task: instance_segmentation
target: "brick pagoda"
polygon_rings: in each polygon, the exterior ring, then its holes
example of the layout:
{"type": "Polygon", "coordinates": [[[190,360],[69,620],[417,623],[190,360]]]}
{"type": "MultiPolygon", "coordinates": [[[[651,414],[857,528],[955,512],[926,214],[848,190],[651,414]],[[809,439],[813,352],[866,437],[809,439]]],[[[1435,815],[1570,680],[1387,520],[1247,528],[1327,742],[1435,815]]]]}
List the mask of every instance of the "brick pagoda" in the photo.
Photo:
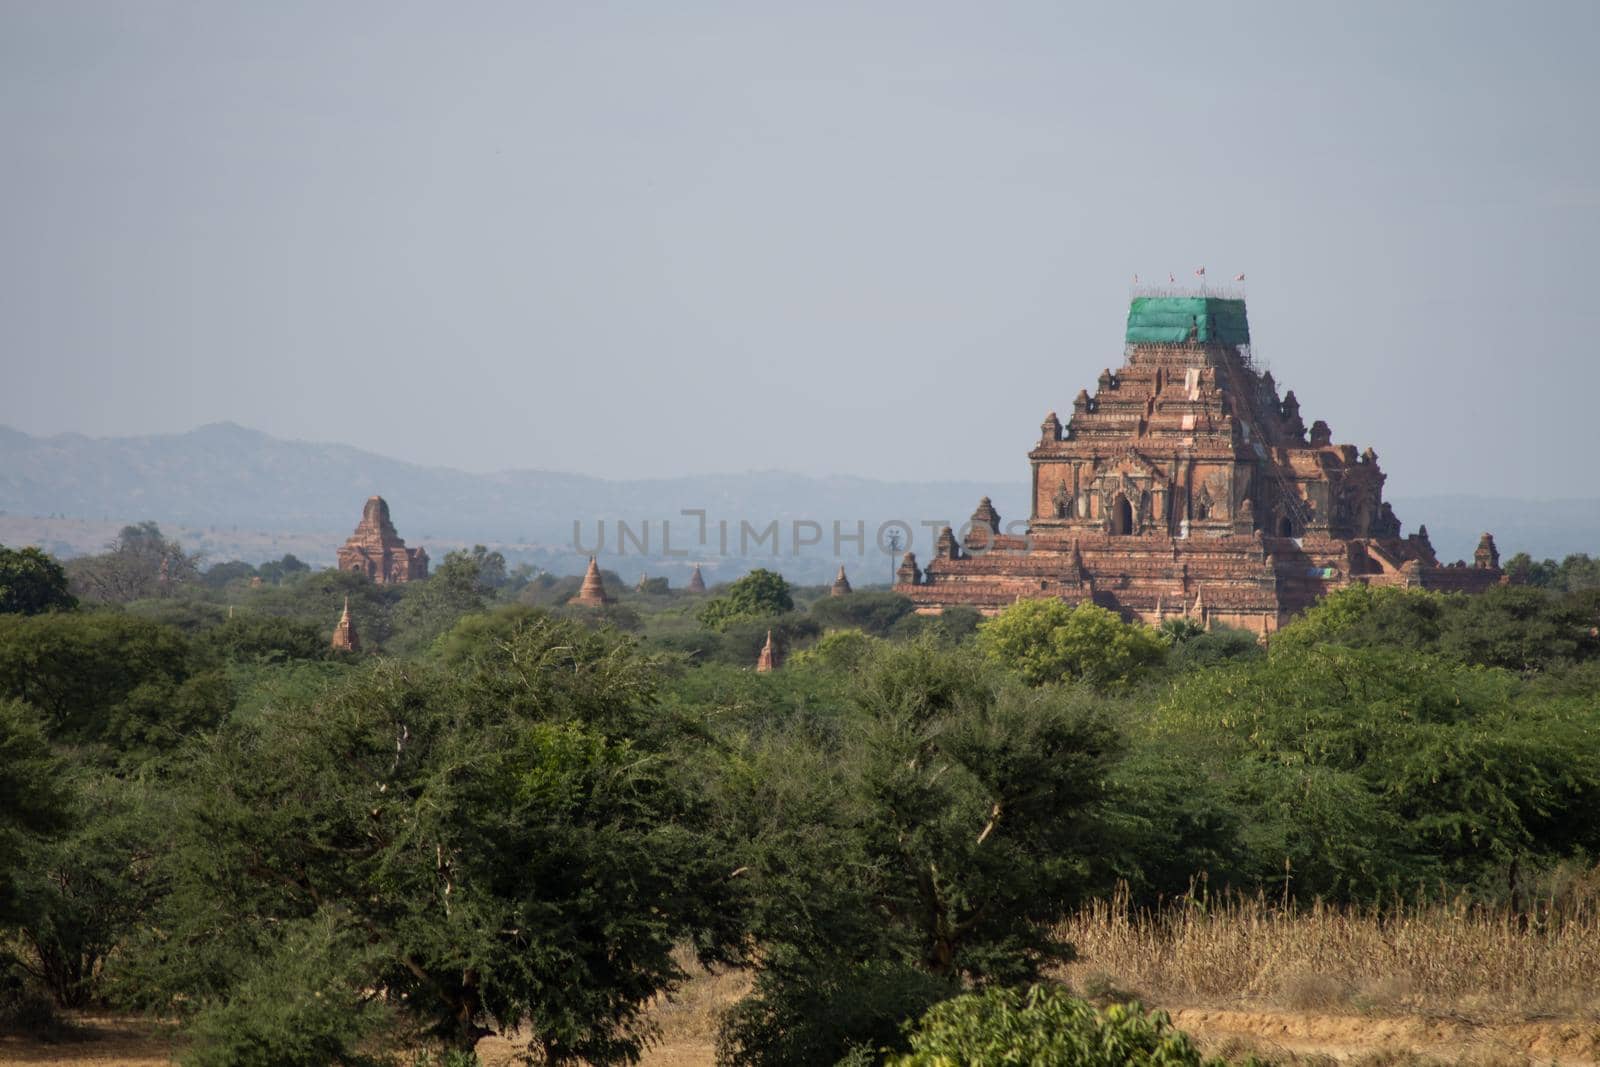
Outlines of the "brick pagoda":
{"type": "Polygon", "coordinates": [[[845,567],[841,565],[831,586],[829,596],[836,597],[849,595],[853,590],[846,574],[845,567]]]}
{"type": "Polygon", "coordinates": [[[353,534],[337,552],[337,569],[365,573],[377,584],[399,583],[427,578],[429,559],[424,548],[408,548],[398,534],[391,520],[388,505],[381,496],[371,496],[365,504],[362,517],[353,534]]]}
{"type": "Polygon", "coordinates": [[[1305,423],[1292,390],[1280,396],[1272,375],[1253,367],[1244,301],[1202,294],[1135,297],[1130,307],[1123,367],[1101,372],[1094,395],[1080,390],[1065,425],[1051,411],[1032,452],[1032,515],[1006,527],[986,496],[960,538],[947,526],[925,571],[908,552],[899,569],[896,591],[910,597],[924,615],[962,604],[990,614],[1019,599],[1054,597],[1073,603],[1091,601],[1152,625],[1174,616],[1270,634],[1321,595],[1352,582],[1476,592],[1502,580],[1494,538],[1484,533],[1472,563],[1439,564],[1424,527],[1402,538],[1400,521],[1381,496],[1385,480],[1374,450],[1334,443],[1327,422],[1305,423]]]}
{"type": "Polygon", "coordinates": [[[360,650],[360,641],[350,613],[349,604],[349,598],[345,596],[343,611],[332,636],[330,647],[336,651],[356,652],[360,650]]]}
{"type": "Polygon", "coordinates": [[[570,604],[591,607],[604,607],[612,603],[612,598],[607,592],[595,557],[591,556],[579,592],[569,600],[570,604]]]}

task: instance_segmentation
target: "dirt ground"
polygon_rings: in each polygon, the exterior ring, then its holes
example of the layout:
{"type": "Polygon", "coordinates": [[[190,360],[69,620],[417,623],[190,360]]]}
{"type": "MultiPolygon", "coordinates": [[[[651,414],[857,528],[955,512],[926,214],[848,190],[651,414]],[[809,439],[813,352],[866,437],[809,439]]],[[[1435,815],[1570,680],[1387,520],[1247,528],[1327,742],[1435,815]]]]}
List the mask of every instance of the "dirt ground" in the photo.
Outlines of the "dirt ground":
{"type": "MultiPolygon", "coordinates": [[[[1176,1024],[1197,1037],[1209,1052],[1240,1056],[1250,1051],[1284,1064],[1313,1065],[1351,1064],[1366,1067],[1420,1067],[1424,1064],[1464,1064],[1473,1067],[1600,1067],[1600,1021],[1589,1019],[1540,1019],[1477,1021],[1466,1018],[1297,1011],[1263,1006],[1168,1006],[1176,1024]]],[[[75,1016],[72,1035],[55,1043],[23,1038],[0,1038],[0,1067],[157,1067],[171,1063],[181,1046],[171,1029],[141,1020],[99,1015],[75,1016]]],[[[717,1012],[744,994],[748,978],[736,973],[698,974],[675,998],[655,1004],[651,1013],[662,1038],[644,1057],[644,1067],[688,1067],[713,1063],[717,1012]]],[[[513,1039],[487,1038],[478,1047],[485,1067],[513,1067],[519,1046],[513,1039]]]]}

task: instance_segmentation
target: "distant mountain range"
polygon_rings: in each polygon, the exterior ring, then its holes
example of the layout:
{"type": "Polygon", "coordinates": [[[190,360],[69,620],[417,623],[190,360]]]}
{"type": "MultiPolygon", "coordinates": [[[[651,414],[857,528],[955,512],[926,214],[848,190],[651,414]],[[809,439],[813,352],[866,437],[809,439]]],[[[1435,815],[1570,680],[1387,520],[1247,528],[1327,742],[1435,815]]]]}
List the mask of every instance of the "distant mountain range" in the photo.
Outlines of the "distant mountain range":
{"type": "Polygon", "coordinates": [[[892,483],[848,476],[818,478],[773,471],[644,480],[617,480],[533,470],[478,474],[402,462],[343,445],[288,441],[230,423],[217,423],[183,434],[98,439],[71,433],[44,438],[0,427],[0,512],[10,519],[51,517],[86,521],[53,529],[54,550],[96,551],[119,524],[151,518],[170,531],[185,527],[203,534],[211,558],[281,555],[280,543],[301,555],[308,534],[321,535],[325,550],[302,558],[331,564],[334,550],[359,519],[363,501],[375,492],[387,498],[400,535],[442,557],[442,548],[482,541],[554,569],[582,560],[597,546],[602,520],[606,541],[599,554],[623,576],[687,568],[689,559],[712,563],[709,573],[738,573],[760,559],[806,580],[832,578],[834,522],[839,523],[843,561],[851,568],[891,569],[874,544],[880,523],[898,519],[911,527],[900,539],[925,553],[933,538],[923,521],[962,524],[986,492],[1005,516],[1026,514],[1026,484],[986,486],[971,482],[892,483]],[[671,528],[671,558],[663,554],[663,519],[671,528]],[[683,511],[705,511],[706,543],[700,544],[700,519],[683,511]],[[864,546],[848,540],[864,528],[864,546]],[[779,558],[772,562],[774,521],[779,558]],[[620,550],[618,521],[627,526],[620,550]]]}
{"type": "MultiPolygon", "coordinates": [[[[873,541],[880,524],[893,519],[910,524],[918,554],[926,554],[932,537],[924,522],[964,523],[981,495],[988,494],[1005,518],[1026,516],[1028,496],[1025,468],[993,481],[887,482],[849,476],[819,478],[774,471],[642,480],[612,480],[531,469],[477,474],[398,461],[344,445],[287,441],[227,422],[180,434],[111,438],[66,434],[44,437],[0,427],[0,543],[24,530],[56,530],[54,551],[94,551],[122,523],[152,519],[169,528],[202,531],[211,558],[263,558],[290,550],[315,563],[331,563],[334,548],[357,522],[364,499],[377,492],[387,498],[402,536],[442,557],[442,549],[478,541],[506,547],[508,557],[530,559],[557,570],[595,548],[600,520],[606,523],[603,558],[622,575],[675,572],[697,558],[729,576],[763,560],[803,580],[823,580],[838,563],[832,541],[835,521],[845,539],[865,527],[865,549],[846,539],[840,548],[849,569],[888,570],[873,541]],[[661,550],[662,520],[671,520],[671,548],[687,555],[666,557],[661,550]],[[752,541],[777,522],[779,560],[771,559],[771,540],[752,541]],[[681,514],[688,508],[706,512],[706,544],[699,543],[699,518],[681,514]],[[625,522],[634,536],[617,552],[617,521],[625,522]],[[648,521],[648,551],[638,547],[648,521]],[[718,521],[727,522],[726,553],[718,521]],[[741,547],[741,523],[749,524],[741,547]]],[[[1408,532],[1424,522],[1442,559],[1468,558],[1480,532],[1491,529],[1505,555],[1524,550],[1541,559],[1582,551],[1600,555],[1600,500],[1535,501],[1453,495],[1394,499],[1408,532]]]]}

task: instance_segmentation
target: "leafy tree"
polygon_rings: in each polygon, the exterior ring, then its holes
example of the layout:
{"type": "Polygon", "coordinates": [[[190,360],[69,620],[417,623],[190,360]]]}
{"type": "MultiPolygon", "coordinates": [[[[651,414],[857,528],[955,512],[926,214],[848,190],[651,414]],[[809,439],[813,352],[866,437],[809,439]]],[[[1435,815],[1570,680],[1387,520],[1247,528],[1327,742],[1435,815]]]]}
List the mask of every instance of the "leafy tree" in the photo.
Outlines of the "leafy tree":
{"type": "Polygon", "coordinates": [[[717,654],[721,662],[748,668],[755,666],[768,633],[772,634],[776,643],[785,653],[818,636],[821,628],[814,619],[800,612],[776,616],[739,616],[727,620],[721,628],[717,654]]]}
{"type": "Polygon", "coordinates": [[[1459,885],[1488,877],[1509,878],[1520,862],[1582,849],[1589,823],[1579,816],[1600,789],[1600,734],[1592,701],[1516,701],[1517,681],[1503,672],[1464,667],[1437,657],[1383,650],[1293,646],[1276,648],[1267,658],[1187,675],[1158,712],[1163,738],[1185,738],[1198,763],[1208,750],[1216,773],[1225,774],[1239,809],[1254,813],[1244,837],[1265,871],[1288,862],[1293,887],[1303,894],[1364,896],[1398,884],[1445,876],[1459,885]]]}
{"type": "Polygon", "coordinates": [[[365,649],[385,647],[393,634],[393,618],[398,612],[398,605],[411,594],[413,583],[379,585],[363,573],[330,568],[301,574],[284,580],[282,584],[249,591],[241,600],[241,606],[253,614],[266,614],[289,618],[317,627],[322,632],[330,634],[347,600],[365,649]]]}
{"type": "Polygon", "coordinates": [[[235,582],[245,581],[258,576],[257,568],[252,564],[237,560],[214,563],[203,572],[202,583],[207,589],[221,589],[235,582]]]}
{"type": "Polygon", "coordinates": [[[207,1001],[190,1026],[192,1042],[181,1061],[193,1067],[322,1067],[327,1064],[363,1064],[373,1062],[358,1051],[371,1036],[394,1028],[394,1011],[375,991],[360,984],[375,963],[372,946],[330,909],[305,918],[287,921],[265,945],[260,956],[246,964],[227,998],[207,1001]]]}
{"type": "Polygon", "coordinates": [[[173,595],[134,600],[121,607],[127,615],[141,620],[172,627],[191,637],[220,624],[227,618],[227,610],[223,605],[187,595],[173,595]]]}
{"type": "Polygon", "coordinates": [[[1173,1027],[1165,1012],[1148,1012],[1137,1002],[1111,1005],[1100,1011],[1056,985],[1033,985],[1024,992],[1011,989],[993,989],[956,997],[932,1007],[909,1031],[910,1052],[884,1061],[893,1067],[945,1067],[957,1064],[982,1064],[989,1067],[1177,1067],[1222,1067],[1224,1061],[1204,1058],[1190,1037],[1173,1027]]]}
{"type": "Polygon", "coordinates": [[[1584,553],[1571,554],[1559,563],[1553,560],[1534,561],[1525,553],[1519,553],[1506,562],[1505,570],[1514,584],[1523,584],[1558,591],[1572,592],[1600,588],[1600,559],[1584,553]]]}
{"type": "Polygon", "coordinates": [[[848,671],[857,667],[869,657],[880,640],[859,629],[844,629],[828,631],[810,648],[795,653],[789,660],[789,666],[796,667],[815,664],[829,670],[848,671]]]}
{"type": "MultiPolygon", "coordinates": [[[[581,576],[574,575],[558,576],[548,572],[542,572],[530,577],[517,592],[517,601],[530,606],[546,608],[564,604],[580,590],[582,582],[581,576]]],[[[608,588],[617,588],[613,581],[620,583],[620,578],[602,568],[602,580],[607,583],[608,588]]]]}
{"type": "Polygon", "coordinates": [[[1098,805],[1115,736],[1094,706],[1072,691],[1000,686],[971,653],[920,645],[878,648],[850,687],[853,713],[838,723],[836,735],[772,734],[742,755],[716,790],[744,875],[747,920],[761,949],[756,993],[730,1023],[722,1042],[725,1062],[782,1063],[790,1042],[832,1042],[825,1033],[792,1034],[773,1046],[774,1019],[803,1021],[794,1006],[832,1001],[837,976],[912,968],[952,990],[960,981],[1007,982],[1034,978],[1047,963],[1070,956],[1070,948],[1051,939],[1045,925],[1082,896],[1091,882],[1090,857],[1100,851],[1098,805]]]}
{"type": "MultiPolygon", "coordinates": [[[[483,556],[472,552],[457,550],[447,554],[442,562],[425,581],[405,583],[403,597],[394,614],[395,634],[391,642],[394,651],[405,653],[420,651],[457,623],[463,616],[483,611],[493,595],[493,588],[487,583],[483,569],[483,556]]],[[[500,579],[504,578],[504,559],[499,557],[500,579]]]]}
{"type": "Polygon", "coordinates": [[[276,584],[311,571],[311,567],[292,554],[286,553],[280,560],[264,562],[256,570],[256,574],[266,582],[276,584]]]}
{"type": "Polygon", "coordinates": [[[753,993],[728,1010],[716,1044],[719,1064],[815,1064],[878,1063],[877,1050],[901,1046],[904,1022],[958,991],[958,984],[912,965],[881,962],[826,965],[800,975],[768,969],[757,974],[753,993]]]}
{"type": "Polygon", "coordinates": [[[322,915],[365,954],[357,973],[328,977],[343,990],[382,990],[390,1007],[468,1050],[491,1018],[506,1030],[526,1024],[546,1062],[618,1062],[635,1056],[647,1032],[639,1014],[648,999],[682,979],[672,948],[691,938],[713,957],[724,938],[729,866],[698,831],[698,800],[671,771],[655,701],[657,669],[619,636],[541,617],[528,619],[504,641],[447,643],[449,666],[381,664],[312,704],[268,709],[248,722],[230,722],[195,755],[170,870],[176,884],[163,917],[139,953],[143,987],[204,1005],[257,1004],[255,960],[282,950],[284,930],[322,915]]]}
{"type": "Polygon", "coordinates": [[[106,962],[149,912],[165,890],[155,864],[166,826],[162,793],[150,782],[123,779],[91,770],[81,770],[70,778],[72,824],[69,830],[37,845],[28,855],[18,880],[21,915],[16,928],[29,949],[24,965],[61,1006],[82,1007],[101,997],[100,979],[106,962]]]}
{"type": "Polygon", "coordinates": [[[1449,602],[1443,595],[1427,591],[1354,584],[1326,595],[1271,637],[1272,648],[1308,647],[1332,641],[1364,647],[1400,646],[1418,650],[1435,647],[1449,602]]]}
{"type": "Polygon", "coordinates": [[[172,627],[109,613],[51,614],[35,616],[0,616],[0,696],[25,700],[41,713],[48,736],[61,743],[103,745],[134,759],[174,748],[184,737],[217,724],[232,703],[232,692],[224,675],[196,655],[188,638],[172,627]]]}
{"type": "Polygon", "coordinates": [[[53,610],[69,611],[77,607],[77,600],[69,591],[65,571],[52,557],[35,547],[11,549],[0,544],[0,614],[36,614],[53,610]]]}
{"type": "Polygon", "coordinates": [[[18,879],[28,857],[48,839],[70,825],[70,799],[60,780],[62,769],[59,759],[52,753],[35,712],[20,700],[0,698],[0,927],[14,923],[22,912],[18,879]]]}
{"type": "Polygon", "coordinates": [[[1171,643],[1170,664],[1180,671],[1213,666],[1232,660],[1256,658],[1264,656],[1265,650],[1253,632],[1215,624],[1207,631],[1184,619],[1166,619],[1159,631],[1171,643]]]}
{"type": "Polygon", "coordinates": [[[780,615],[795,610],[791,586],[780,574],[763,568],[756,568],[729,585],[725,593],[706,602],[699,613],[700,621],[709,629],[720,631],[725,629],[736,620],[780,615]]]}
{"type": "MultiPolygon", "coordinates": [[[[1137,736],[1107,775],[1106,828],[1099,885],[1106,888],[1113,877],[1125,883],[1137,902],[1151,904],[1188,893],[1197,875],[1219,885],[1251,886],[1272,872],[1271,863],[1280,863],[1284,852],[1249,835],[1251,826],[1261,823],[1260,815],[1245,807],[1247,791],[1228,763],[1217,767],[1213,742],[1185,736],[1137,736]]],[[[1132,719],[1135,711],[1128,708],[1123,717],[1132,719]]]]}
{"type": "Polygon", "coordinates": [[[892,592],[867,590],[840,597],[825,596],[811,604],[808,613],[827,629],[857,629],[878,637],[887,636],[898,621],[911,613],[915,605],[907,598],[892,592]]]}
{"type": "Polygon", "coordinates": [[[322,629],[306,622],[276,616],[251,613],[231,617],[201,634],[198,644],[217,653],[222,659],[243,663],[274,662],[321,659],[328,653],[329,642],[322,629]]]}
{"type": "Polygon", "coordinates": [[[1057,598],[1018,601],[980,626],[977,636],[978,647],[992,663],[1017,671],[1033,685],[1078,680],[1099,688],[1124,687],[1163,659],[1166,647],[1160,637],[1147,627],[1123,622],[1114,613],[1087,602],[1072,607],[1057,598]]]}
{"type": "Polygon", "coordinates": [[[492,551],[482,544],[477,544],[470,550],[470,555],[477,568],[477,585],[484,593],[491,594],[508,583],[507,563],[503,554],[498,551],[492,551]]]}
{"type": "Polygon", "coordinates": [[[197,581],[203,555],[186,553],[178,542],[165,538],[156,523],[147,521],[136,525],[125,526],[104,554],[69,560],[67,571],[72,587],[81,598],[94,602],[123,604],[138,599],[169,594],[183,585],[197,581]]]}
{"type": "Polygon", "coordinates": [[[1465,662],[1526,672],[1543,669],[1555,662],[1582,660],[1600,655],[1600,640],[1593,631],[1600,622],[1600,595],[1593,592],[1559,595],[1532,588],[1510,586],[1491,589],[1477,596],[1465,598],[1445,627],[1439,644],[1444,652],[1465,662]]]}

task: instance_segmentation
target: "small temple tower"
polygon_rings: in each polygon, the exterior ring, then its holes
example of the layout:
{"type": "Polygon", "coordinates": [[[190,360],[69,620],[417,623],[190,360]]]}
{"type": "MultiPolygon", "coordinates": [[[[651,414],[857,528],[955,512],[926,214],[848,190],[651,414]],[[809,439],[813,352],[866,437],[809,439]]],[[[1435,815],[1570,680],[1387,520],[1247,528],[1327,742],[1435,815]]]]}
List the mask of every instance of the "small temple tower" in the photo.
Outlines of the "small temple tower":
{"type": "Polygon", "coordinates": [[[706,585],[701,570],[700,565],[696,563],[688,580],[686,587],[687,591],[692,594],[700,594],[706,592],[706,585]]]}
{"type": "Polygon", "coordinates": [[[337,567],[341,570],[363,573],[379,584],[408,582],[427,578],[429,559],[424,548],[408,548],[398,534],[391,520],[388,504],[381,496],[372,496],[366,502],[360,522],[347,542],[337,550],[337,567]]]}
{"type": "Polygon", "coordinates": [[[580,590],[570,603],[590,607],[602,607],[610,604],[612,600],[605,588],[595,557],[591,556],[580,590]]]}
{"type": "Polygon", "coordinates": [[[771,630],[769,628],[764,646],[761,650],[756,668],[757,673],[769,673],[777,669],[781,662],[781,658],[774,644],[771,630]]]}
{"type": "Polygon", "coordinates": [[[830,596],[835,597],[847,595],[853,591],[846,575],[845,568],[841,565],[830,589],[830,596]]]}
{"type": "Polygon", "coordinates": [[[349,609],[348,597],[345,597],[343,611],[333,634],[330,646],[334,651],[356,652],[360,651],[360,643],[359,636],[354,626],[349,609]]]}

